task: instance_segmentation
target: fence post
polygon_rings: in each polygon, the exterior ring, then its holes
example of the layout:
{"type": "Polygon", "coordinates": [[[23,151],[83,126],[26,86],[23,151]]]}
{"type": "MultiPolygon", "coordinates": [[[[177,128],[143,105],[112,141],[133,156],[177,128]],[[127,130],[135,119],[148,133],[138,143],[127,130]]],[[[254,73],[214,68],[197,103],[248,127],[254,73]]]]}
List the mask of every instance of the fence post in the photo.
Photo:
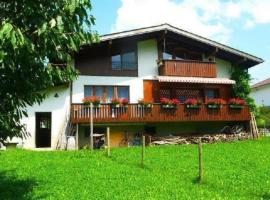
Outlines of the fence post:
{"type": "Polygon", "coordinates": [[[93,142],[94,144],[93,138],[94,140],[93,135],[93,103],[90,103],[90,149],[93,150],[94,148],[93,142]]]}
{"type": "Polygon", "coordinates": [[[199,182],[202,182],[203,178],[203,167],[202,152],[202,146],[201,137],[199,137],[198,146],[199,160],[199,182]]]}
{"type": "Polygon", "coordinates": [[[110,127],[107,127],[107,156],[110,157],[110,127]]]}
{"type": "Polygon", "coordinates": [[[145,151],[145,136],[142,136],[142,156],[141,160],[142,158],[141,163],[142,168],[144,165],[145,151]]]}

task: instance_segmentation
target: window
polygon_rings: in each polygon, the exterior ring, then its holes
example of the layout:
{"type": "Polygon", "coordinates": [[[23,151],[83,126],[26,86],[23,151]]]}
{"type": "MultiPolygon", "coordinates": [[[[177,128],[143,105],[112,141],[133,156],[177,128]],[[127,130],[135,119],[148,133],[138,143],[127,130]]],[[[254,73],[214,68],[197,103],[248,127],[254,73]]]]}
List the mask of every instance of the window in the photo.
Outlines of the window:
{"type": "Polygon", "coordinates": [[[136,54],[135,52],[127,52],[123,54],[122,57],[122,68],[128,70],[135,70],[137,69],[136,54]]]}
{"type": "Polygon", "coordinates": [[[125,98],[129,99],[129,86],[91,86],[87,85],[85,86],[84,87],[84,96],[97,96],[101,98],[101,102],[103,103],[107,103],[111,102],[111,99],[114,98],[125,98]]]}
{"type": "Polygon", "coordinates": [[[207,99],[216,98],[218,97],[218,91],[215,89],[208,89],[205,91],[205,95],[207,99]]]}
{"type": "Polygon", "coordinates": [[[121,70],[121,55],[113,55],[111,59],[112,59],[112,69],[115,70],[121,70]]]}
{"type": "Polygon", "coordinates": [[[84,89],[84,95],[85,97],[90,96],[94,96],[93,91],[93,86],[85,86],[84,89]]]}
{"type": "Polygon", "coordinates": [[[117,93],[118,97],[119,98],[125,98],[129,99],[129,88],[124,86],[123,87],[121,86],[117,88],[118,90],[117,89],[118,95],[117,93]]]}
{"type": "Polygon", "coordinates": [[[173,58],[172,54],[165,52],[163,52],[163,59],[167,60],[166,59],[168,60],[169,58],[170,60],[173,58]]]}
{"type": "Polygon", "coordinates": [[[136,52],[135,50],[132,50],[128,51],[124,51],[120,53],[112,55],[111,59],[112,65],[112,70],[136,70],[137,68],[137,57],[136,52]]]}

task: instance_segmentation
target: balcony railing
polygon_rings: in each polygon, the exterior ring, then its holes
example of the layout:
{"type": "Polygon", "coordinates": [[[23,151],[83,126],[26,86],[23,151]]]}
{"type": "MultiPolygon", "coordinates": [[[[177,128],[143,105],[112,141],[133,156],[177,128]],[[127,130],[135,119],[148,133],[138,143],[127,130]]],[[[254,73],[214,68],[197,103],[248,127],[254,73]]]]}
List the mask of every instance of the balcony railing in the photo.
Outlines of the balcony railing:
{"type": "Polygon", "coordinates": [[[163,60],[162,63],[159,68],[159,75],[164,76],[171,76],[192,77],[199,77],[212,78],[216,78],[217,76],[216,67],[216,63],[212,62],[195,61],[191,60],[163,60]]]}
{"type": "MultiPolygon", "coordinates": [[[[228,105],[224,105],[219,109],[210,109],[204,104],[198,109],[187,109],[184,104],[178,105],[176,109],[168,109],[162,108],[160,104],[154,104],[152,108],[142,108],[137,104],[130,104],[126,107],[113,108],[108,104],[104,104],[97,108],[93,108],[93,118],[94,122],[102,123],[105,122],[117,122],[115,123],[124,122],[173,122],[202,121],[250,121],[250,114],[249,107],[245,106],[241,109],[233,109],[228,105]]],[[[71,119],[72,123],[89,123],[90,119],[90,110],[89,106],[82,104],[72,104],[71,115],[71,119]]]]}

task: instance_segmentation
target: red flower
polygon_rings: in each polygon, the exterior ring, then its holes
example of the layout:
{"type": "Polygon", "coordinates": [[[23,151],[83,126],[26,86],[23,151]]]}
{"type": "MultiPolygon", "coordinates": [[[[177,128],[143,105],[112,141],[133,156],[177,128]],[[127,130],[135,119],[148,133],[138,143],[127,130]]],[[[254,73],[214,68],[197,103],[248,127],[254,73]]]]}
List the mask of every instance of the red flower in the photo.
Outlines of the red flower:
{"type": "Polygon", "coordinates": [[[226,104],[226,101],[224,99],[220,98],[211,98],[213,99],[209,99],[207,102],[207,104],[212,105],[219,105],[226,104]]]}
{"type": "Polygon", "coordinates": [[[127,105],[129,101],[128,100],[127,98],[123,98],[122,100],[121,98],[121,104],[123,105],[127,105]]]}
{"type": "Polygon", "coordinates": [[[231,98],[228,103],[232,105],[245,105],[246,103],[247,102],[243,99],[239,98],[231,98]]]}
{"type": "Polygon", "coordinates": [[[171,103],[174,105],[176,105],[180,103],[181,102],[177,99],[175,98],[171,100],[171,103]]]}
{"type": "Polygon", "coordinates": [[[178,99],[174,98],[175,99],[161,98],[160,101],[163,105],[176,105],[180,103],[178,99]]]}
{"type": "Polygon", "coordinates": [[[89,96],[82,99],[82,101],[83,103],[88,104],[93,103],[95,105],[100,104],[100,100],[101,102],[100,97],[93,96],[89,96]]]}
{"type": "Polygon", "coordinates": [[[193,98],[191,98],[187,99],[184,103],[184,104],[191,105],[201,105],[202,101],[201,103],[201,100],[193,98]]]}
{"type": "Polygon", "coordinates": [[[163,97],[165,98],[161,98],[160,101],[162,104],[169,104],[170,100],[170,99],[163,97]]]}

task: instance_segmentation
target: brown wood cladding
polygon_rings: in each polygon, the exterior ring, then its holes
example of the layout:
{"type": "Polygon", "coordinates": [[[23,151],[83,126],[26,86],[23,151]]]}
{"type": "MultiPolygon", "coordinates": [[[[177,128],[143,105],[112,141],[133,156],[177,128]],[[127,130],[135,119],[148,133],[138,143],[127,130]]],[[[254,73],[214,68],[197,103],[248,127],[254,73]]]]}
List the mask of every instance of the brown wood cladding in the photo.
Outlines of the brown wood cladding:
{"type": "MultiPolygon", "coordinates": [[[[108,42],[102,42],[104,43],[96,44],[89,48],[81,50],[75,57],[75,68],[80,71],[80,75],[99,76],[125,76],[134,77],[138,76],[138,69],[136,70],[112,70],[111,63],[111,53],[119,50],[120,51],[122,47],[123,49],[123,45],[117,44],[110,45],[108,42]]],[[[126,45],[129,46],[128,42],[126,45]]],[[[130,45],[134,45],[133,43],[130,45]]]]}
{"type": "MultiPolygon", "coordinates": [[[[105,123],[112,122],[177,122],[183,122],[192,121],[196,122],[209,121],[250,121],[250,114],[249,107],[245,105],[243,109],[233,109],[228,105],[224,105],[219,109],[209,109],[204,103],[200,109],[187,109],[184,104],[178,105],[176,109],[166,109],[162,108],[160,104],[154,104],[152,109],[145,109],[138,106],[138,104],[129,104],[127,108],[122,107],[112,109],[110,105],[106,104],[94,109],[93,114],[94,123],[97,122],[105,123]]],[[[72,123],[89,123],[90,115],[90,107],[82,104],[73,104],[71,110],[71,119],[72,123]]]]}
{"type": "Polygon", "coordinates": [[[195,61],[185,60],[163,60],[163,65],[159,67],[159,75],[166,76],[172,76],[191,77],[198,77],[215,78],[217,77],[216,66],[216,64],[212,62],[195,61]]]}
{"type": "MultiPolygon", "coordinates": [[[[198,84],[170,83],[161,83],[156,80],[144,80],[144,100],[147,101],[158,103],[160,100],[160,89],[169,89],[173,91],[173,92],[178,89],[199,89],[204,93],[203,91],[209,89],[214,89],[218,91],[218,94],[219,98],[223,98],[223,99],[227,100],[232,97],[232,85],[211,84],[198,84]]],[[[203,95],[202,98],[206,98],[203,95]]]]}

